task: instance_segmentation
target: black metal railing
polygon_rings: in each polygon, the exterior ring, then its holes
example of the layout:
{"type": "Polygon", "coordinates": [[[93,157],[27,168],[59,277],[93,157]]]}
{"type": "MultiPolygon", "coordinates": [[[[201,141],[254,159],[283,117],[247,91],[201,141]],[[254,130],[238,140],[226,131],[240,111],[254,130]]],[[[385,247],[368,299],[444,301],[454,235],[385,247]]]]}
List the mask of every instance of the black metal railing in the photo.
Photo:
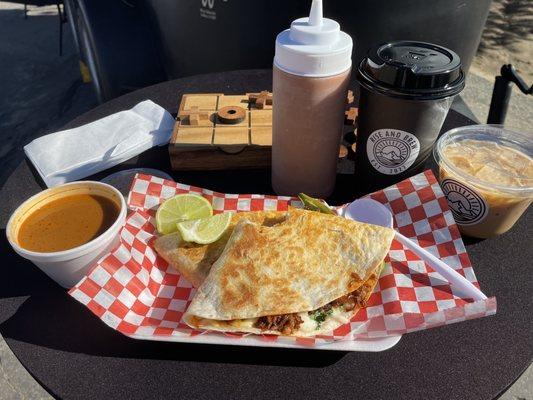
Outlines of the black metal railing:
{"type": "Polygon", "coordinates": [[[506,64],[501,67],[500,75],[496,77],[494,86],[492,96],[487,123],[492,124],[504,124],[507,112],[513,85],[514,82],[521,92],[527,95],[533,94],[533,85],[528,87],[524,80],[520,77],[512,64],[506,64]]]}

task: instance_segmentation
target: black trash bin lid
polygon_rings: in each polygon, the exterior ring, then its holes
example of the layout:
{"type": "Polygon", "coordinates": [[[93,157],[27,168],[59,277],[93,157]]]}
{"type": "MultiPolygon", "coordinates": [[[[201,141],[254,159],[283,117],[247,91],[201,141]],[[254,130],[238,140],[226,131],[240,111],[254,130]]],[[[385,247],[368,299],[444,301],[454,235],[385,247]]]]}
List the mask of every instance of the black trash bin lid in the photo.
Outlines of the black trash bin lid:
{"type": "Polygon", "coordinates": [[[397,41],[378,46],[370,50],[367,57],[360,64],[357,76],[361,85],[372,91],[376,91],[389,96],[420,100],[432,100],[455,95],[463,89],[465,77],[461,67],[460,57],[454,52],[444,47],[424,42],[408,41],[397,41]]]}

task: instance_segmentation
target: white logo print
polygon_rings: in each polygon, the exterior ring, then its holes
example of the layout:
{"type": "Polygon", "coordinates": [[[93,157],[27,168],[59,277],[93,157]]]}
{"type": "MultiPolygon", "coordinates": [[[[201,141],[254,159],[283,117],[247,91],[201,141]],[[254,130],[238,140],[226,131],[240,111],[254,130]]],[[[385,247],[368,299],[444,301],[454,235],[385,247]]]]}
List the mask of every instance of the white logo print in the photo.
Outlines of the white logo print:
{"type": "Polygon", "coordinates": [[[204,18],[212,20],[216,20],[216,11],[213,10],[215,4],[215,0],[201,0],[200,15],[203,19],[204,18]]]}
{"type": "Polygon", "coordinates": [[[368,159],[372,166],[378,171],[387,175],[396,175],[408,169],[415,161],[418,156],[420,149],[420,145],[416,136],[404,131],[392,129],[381,129],[373,132],[369,135],[366,147],[368,159]]]}

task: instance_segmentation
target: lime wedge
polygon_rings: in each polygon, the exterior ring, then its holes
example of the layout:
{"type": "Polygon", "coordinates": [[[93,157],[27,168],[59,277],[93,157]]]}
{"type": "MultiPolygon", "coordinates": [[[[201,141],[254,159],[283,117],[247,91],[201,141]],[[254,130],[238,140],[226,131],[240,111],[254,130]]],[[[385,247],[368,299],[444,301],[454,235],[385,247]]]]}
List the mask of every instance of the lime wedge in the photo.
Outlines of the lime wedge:
{"type": "Polygon", "coordinates": [[[219,239],[229,226],[232,216],[232,212],[222,213],[211,217],[200,219],[181,222],[177,224],[178,229],[182,236],[183,240],[200,244],[207,244],[212,243],[219,239]]]}
{"type": "Polygon", "coordinates": [[[209,217],[214,214],[211,205],[208,200],[201,196],[193,194],[180,194],[169,199],[160,205],[156,213],[156,224],[158,232],[162,234],[166,234],[174,232],[177,230],[176,224],[183,221],[191,220],[209,217]]]}
{"type": "Polygon", "coordinates": [[[324,201],[319,199],[313,198],[303,193],[297,195],[304,205],[304,208],[308,210],[315,211],[327,214],[337,215],[337,213],[329,207],[329,205],[324,201]]]}

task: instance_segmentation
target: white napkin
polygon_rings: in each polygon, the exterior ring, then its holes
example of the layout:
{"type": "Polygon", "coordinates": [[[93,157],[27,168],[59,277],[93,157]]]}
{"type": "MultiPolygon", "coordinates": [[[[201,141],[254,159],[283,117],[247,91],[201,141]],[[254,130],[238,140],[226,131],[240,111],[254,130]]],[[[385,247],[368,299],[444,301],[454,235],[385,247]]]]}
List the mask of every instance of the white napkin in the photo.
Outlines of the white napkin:
{"type": "Polygon", "coordinates": [[[80,127],[50,134],[36,139],[24,147],[24,151],[35,167],[48,187],[52,187],[67,182],[80,179],[106,169],[129,159],[154,146],[166,144],[170,139],[173,127],[175,121],[169,112],[151,101],[147,100],[138,104],[130,110],[119,112],[88,124],[80,127]]]}

